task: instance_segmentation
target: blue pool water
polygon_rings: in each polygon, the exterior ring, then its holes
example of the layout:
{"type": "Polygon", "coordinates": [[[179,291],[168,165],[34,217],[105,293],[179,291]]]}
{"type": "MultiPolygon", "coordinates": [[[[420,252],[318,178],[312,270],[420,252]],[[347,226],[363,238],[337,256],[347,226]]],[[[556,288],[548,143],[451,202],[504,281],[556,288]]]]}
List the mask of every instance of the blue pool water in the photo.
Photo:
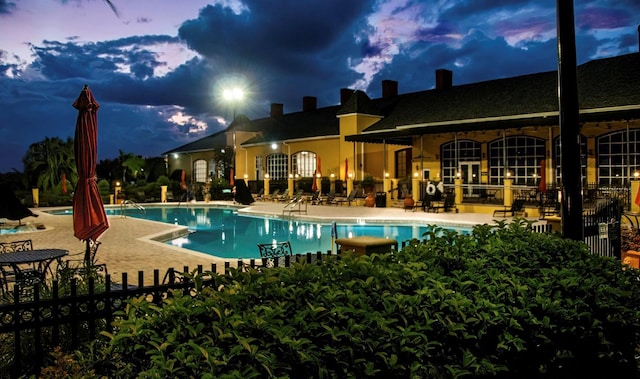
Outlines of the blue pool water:
{"type": "MultiPolygon", "coordinates": [[[[257,244],[289,240],[295,253],[324,252],[330,251],[332,246],[331,223],[326,223],[285,219],[274,217],[258,217],[238,214],[236,210],[228,208],[179,206],[181,207],[148,207],[145,212],[129,209],[126,212],[127,217],[136,217],[188,227],[191,232],[186,236],[167,241],[168,244],[223,258],[236,259],[259,258],[257,244]]],[[[423,225],[357,224],[347,224],[337,223],[337,238],[355,237],[364,235],[395,239],[400,242],[414,238],[420,238],[429,228],[423,225]]],[[[107,215],[120,215],[120,209],[107,209],[107,215]]]]}

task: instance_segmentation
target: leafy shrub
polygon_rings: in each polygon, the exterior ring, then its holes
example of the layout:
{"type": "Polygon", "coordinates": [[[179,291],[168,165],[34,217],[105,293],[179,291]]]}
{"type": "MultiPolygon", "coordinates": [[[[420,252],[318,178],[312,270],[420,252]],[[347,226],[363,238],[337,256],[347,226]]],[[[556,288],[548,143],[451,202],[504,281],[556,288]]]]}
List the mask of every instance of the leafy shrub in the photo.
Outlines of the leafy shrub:
{"type": "Polygon", "coordinates": [[[91,350],[75,353],[82,370],[110,377],[154,377],[251,378],[276,377],[323,378],[363,377],[410,378],[630,378],[638,372],[636,354],[640,329],[640,278],[637,270],[623,270],[618,260],[591,255],[584,244],[549,234],[534,234],[523,221],[510,224],[477,226],[469,236],[436,228],[425,235],[425,241],[414,240],[399,253],[358,257],[346,255],[319,265],[295,264],[293,268],[235,271],[225,276],[214,276],[216,282],[187,296],[176,293],[159,307],[141,298],[133,300],[114,324],[116,333],[92,344],[91,350]]]}
{"type": "Polygon", "coordinates": [[[162,176],[159,176],[157,181],[156,182],[157,184],[161,186],[166,185],[167,187],[170,183],[170,179],[165,175],[160,175],[162,176]]]}
{"type": "Polygon", "coordinates": [[[210,183],[209,192],[212,200],[228,200],[234,196],[224,192],[224,190],[230,189],[230,184],[226,179],[222,178],[213,178],[210,183]]]}
{"type": "Polygon", "coordinates": [[[110,200],[110,185],[108,181],[104,179],[100,179],[97,184],[100,195],[103,202],[104,203],[108,204],[110,200]]]}

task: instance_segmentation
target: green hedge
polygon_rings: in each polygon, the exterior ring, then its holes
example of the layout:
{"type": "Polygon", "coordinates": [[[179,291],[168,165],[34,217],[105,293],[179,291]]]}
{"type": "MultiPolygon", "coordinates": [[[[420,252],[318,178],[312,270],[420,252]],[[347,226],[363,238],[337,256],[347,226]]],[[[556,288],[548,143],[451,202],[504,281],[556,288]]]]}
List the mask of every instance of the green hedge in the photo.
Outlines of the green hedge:
{"type": "Polygon", "coordinates": [[[360,257],[345,256],[326,264],[234,272],[217,278],[216,288],[203,288],[193,297],[177,295],[158,307],[140,298],[133,302],[115,325],[118,332],[74,357],[82,371],[110,377],[145,377],[260,378],[266,377],[327,378],[371,377],[390,378],[631,378],[638,373],[636,354],[639,338],[640,284],[638,270],[624,270],[617,260],[590,255],[585,245],[553,235],[531,233],[523,221],[508,225],[476,227],[470,236],[436,229],[423,242],[415,241],[398,253],[360,257]]]}

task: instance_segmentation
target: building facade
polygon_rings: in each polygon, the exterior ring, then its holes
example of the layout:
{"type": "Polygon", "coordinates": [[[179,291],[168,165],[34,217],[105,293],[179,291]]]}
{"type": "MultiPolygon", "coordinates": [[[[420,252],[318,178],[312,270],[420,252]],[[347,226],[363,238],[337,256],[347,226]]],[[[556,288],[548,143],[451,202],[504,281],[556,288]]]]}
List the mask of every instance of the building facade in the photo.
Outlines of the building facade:
{"type": "MultiPolygon", "coordinates": [[[[237,117],[226,130],[167,152],[170,170],[185,169],[190,182],[203,182],[209,178],[230,175],[250,181],[279,180],[313,177],[319,167],[322,177],[343,181],[373,177],[379,179],[434,181],[452,185],[459,178],[471,195],[476,185],[501,186],[508,177],[519,186],[537,186],[542,179],[550,186],[560,185],[562,181],[557,72],[553,71],[455,86],[452,71],[436,70],[434,88],[400,95],[397,82],[389,80],[382,81],[382,96],[373,100],[360,90],[340,89],[340,104],[318,108],[314,97],[303,97],[303,111],[285,114],[282,104],[272,104],[270,117],[252,120],[242,116],[237,117]],[[232,158],[228,168],[222,167],[220,157],[231,152],[232,158]]],[[[580,140],[581,160],[575,167],[580,167],[583,185],[627,186],[640,168],[640,53],[633,53],[616,57],[590,61],[577,67],[580,119],[580,140]]]]}

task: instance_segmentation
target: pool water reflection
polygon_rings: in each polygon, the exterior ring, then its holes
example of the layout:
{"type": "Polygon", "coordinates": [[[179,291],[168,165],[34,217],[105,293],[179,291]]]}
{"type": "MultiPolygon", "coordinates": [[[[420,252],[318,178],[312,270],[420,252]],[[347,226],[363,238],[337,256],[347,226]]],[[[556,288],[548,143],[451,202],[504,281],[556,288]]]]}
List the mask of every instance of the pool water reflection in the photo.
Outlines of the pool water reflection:
{"type": "MultiPolygon", "coordinates": [[[[260,217],[238,214],[235,209],[215,207],[181,207],[148,207],[144,213],[127,209],[127,216],[142,218],[188,227],[191,233],[183,237],[176,238],[165,243],[223,258],[238,259],[259,258],[257,244],[278,241],[290,241],[294,253],[320,252],[325,253],[332,250],[331,222],[324,223],[272,217],[260,217]]],[[[422,238],[423,233],[429,230],[428,226],[403,224],[396,225],[388,224],[345,224],[337,223],[337,238],[354,237],[363,235],[396,239],[399,243],[412,238],[422,238]]],[[[121,210],[115,208],[107,210],[108,215],[118,215],[121,210]]],[[[466,232],[463,228],[460,232],[466,232]]]]}

